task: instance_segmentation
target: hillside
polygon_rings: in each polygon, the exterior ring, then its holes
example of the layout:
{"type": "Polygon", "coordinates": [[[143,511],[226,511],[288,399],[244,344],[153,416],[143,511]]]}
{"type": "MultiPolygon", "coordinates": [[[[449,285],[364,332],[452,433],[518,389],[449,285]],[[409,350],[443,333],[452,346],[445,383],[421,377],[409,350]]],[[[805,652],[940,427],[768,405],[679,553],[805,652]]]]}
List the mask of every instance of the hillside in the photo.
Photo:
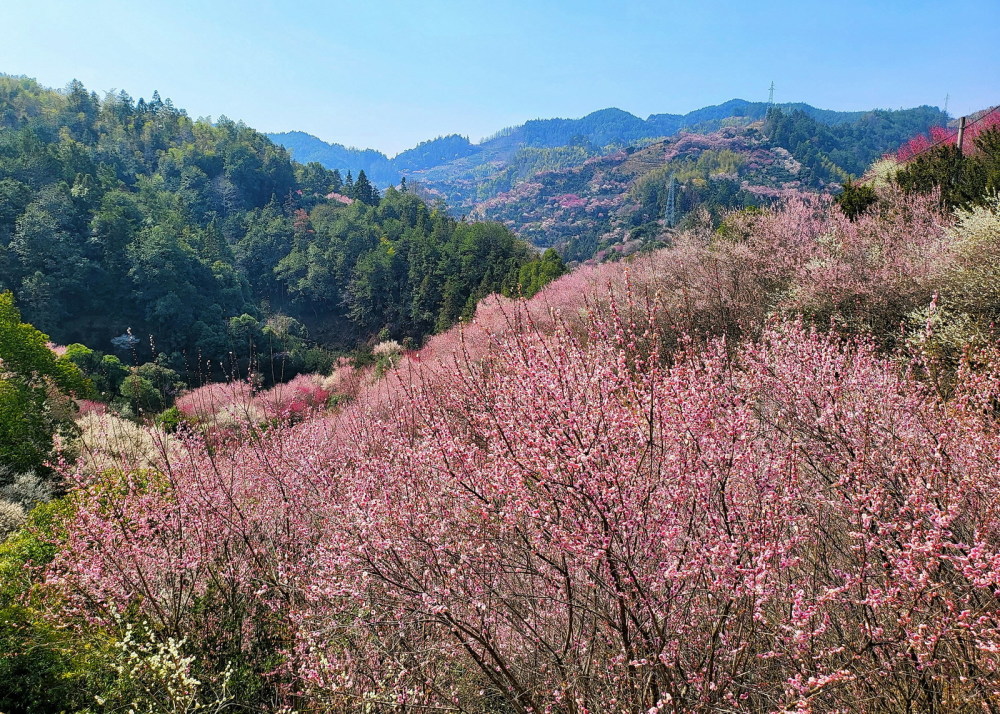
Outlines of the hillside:
{"type": "MultiPolygon", "coordinates": [[[[798,103],[773,105],[736,99],[680,115],[658,114],[642,119],[619,109],[603,109],[579,119],[535,120],[499,131],[475,145],[459,135],[430,140],[387,161],[397,176],[405,176],[412,189],[429,201],[444,201],[453,213],[501,220],[517,234],[539,246],[559,246],[569,260],[589,259],[598,249],[656,232],[651,223],[662,217],[666,198],[663,183],[673,173],[681,172],[676,223],[702,203],[714,210],[751,205],[775,196],[777,189],[830,190],[851,176],[859,176],[874,159],[894,150],[910,137],[946,123],[947,115],[932,106],[896,111],[835,112],[798,103]],[[739,153],[727,160],[735,173],[731,177],[708,157],[697,168],[684,160],[698,161],[699,145],[739,153]],[[700,137],[675,157],[665,141],[679,132],[700,137]],[[611,182],[588,187],[588,181],[600,170],[611,182]],[[626,148],[637,157],[617,169],[626,148]],[[573,196],[592,203],[589,217],[573,196]],[[639,200],[639,210],[622,210],[639,200]],[[660,170],[656,177],[645,179],[653,170],[660,170]],[[630,236],[636,228],[644,235],[630,236]],[[555,199],[568,194],[568,202],[555,199]]],[[[308,141],[271,136],[310,161],[323,154],[308,147],[328,146],[310,136],[308,141]]],[[[348,156],[332,145],[328,160],[363,162],[361,152],[348,156]]]]}
{"type": "Polygon", "coordinates": [[[329,364],[332,349],[350,350],[379,335],[418,342],[470,312],[480,297],[495,291],[537,290],[542,260],[529,247],[501,226],[461,223],[403,191],[375,189],[363,171],[345,178],[314,163],[304,166],[291,160],[287,151],[246,125],[228,120],[194,120],[159,94],[135,100],[124,92],[100,97],[76,81],[63,91],[48,90],[29,78],[0,76],[0,292],[11,290],[24,318],[61,344],[80,343],[130,363],[152,362],[196,380],[234,370],[258,369],[269,379],[292,376],[311,360],[329,364]]]}
{"type": "Polygon", "coordinates": [[[300,131],[266,134],[272,141],[287,148],[299,163],[316,161],[331,169],[358,171],[363,169],[378,185],[395,185],[401,176],[424,171],[477,153],[482,161],[511,153],[522,147],[551,148],[569,146],[583,141],[598,149],[610,145],[624,147],[646,139],[668,137],[683,129],[699,132],[711,131],[720,128],[723,122],[746,123],[763,119],[771,107],[787,112],[800,111],[824,124],[835,125],[856,121],[869,112],[843,112],[819,109],[803,103],[771,104],[734,99],[719,105],[701,108],[685,114],[654,114],[644,120],[618,108],[601,109],[579,119],[535,119],[518,126],[505,128],[475,145],[462,136],[454,135],[429,140],[392,158],[372,149],[356,149],[326,142],[300,131]]]}
{"type": "MultiPolygon", "coordinates": [[[[994,183],[979,183],[974,200],[952,214],[935,194],[879,184],[867,209],[848,215],[827,196],[795,194],[766,209],[729,216],[721,229],[681,231],[672,245],[625,262],[584,266],[525,301],[495,296],[479,304],[472,319],[405,353],[386,346],[377,365],[341,364],[329,375],[301,379],[282,393],[241,382],[203,387],[179,399],[182,424],[174,434],[94,414],[81,420],[87,458],[63,469],[73,495],[43,503],[0,549],[1,634],[10,655],[0,659],[0,703],[56,701],[62,710],[80,710],[87,702],[142,703],[151,711],[207,709],[354,711],[358,701],[388,710],[608,712],[970,712],[989,707],[1000,684],[995,645],[1000,639],[1000,517],[993,494],[1000,490],[996,292],[999,225],[994,183]]],[[[996,177],[995,131],[978,136],[966,172],[996,177]]]]}
{"type": "Polygon", "coordinates": [[[298,163],[305,164],[316,162],[328,168],[341,170],[345,174],[349,170],[356,174],[360,171],[364,171],[371,181],[380,186],[396,185],[399,179],[399,174],[393,167],[391,161],[383,153],[370,149],[348,148],[338,144],[329,144],[307,133],[296,131],[281,133],[273,133],[265,135],[274,143],[284,147],[298,163]]]}
{"type": "Polygon", "coordinates": [[[801,109],[788,113],[773,109],[763,120],[704,133],[684,131],[675,138],[650,143],[642,147],[584,159],[579,165],[551,170],[531,171],[512,167],[483,184],[494,190],[512,187],[488,199],[478,201],[469,215],[479,220],[498,220],[535,245],[556,247],[567,260],[576,261],[620,256],[668,241],[674,229],[693,226],[704,215],[717,224],[724,211],[773,203],[776,199],[800,192],[834,193],[851,174],[862,174],[868,164],[936,120],[935,111],[914,110],[900,113],[867,113],[839,118],[839,123],[828,127],[801,109]]]}

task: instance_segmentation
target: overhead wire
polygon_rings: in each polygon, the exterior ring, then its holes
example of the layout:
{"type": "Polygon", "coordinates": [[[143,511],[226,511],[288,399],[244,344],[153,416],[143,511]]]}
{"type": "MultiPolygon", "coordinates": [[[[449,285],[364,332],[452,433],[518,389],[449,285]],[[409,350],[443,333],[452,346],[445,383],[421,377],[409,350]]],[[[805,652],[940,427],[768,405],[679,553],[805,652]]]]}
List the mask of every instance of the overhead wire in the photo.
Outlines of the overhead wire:
{"type": "MultiPolygon", "coordinates": [[[[957,139],[957,132],[941,138],[933,143],[910,156],[906,161],[910,161],[930,151],[939,146],[957,139]]],[[[967,132],[969,128],[982,121],[1000,109],[1000,105],[996,105],[983,112],[980,116],[973,120],[966,123],[965,129],[967,132]]],[[[854,183],[861,185],[871,180],[875,177],[861,177],[854,183]]]]}

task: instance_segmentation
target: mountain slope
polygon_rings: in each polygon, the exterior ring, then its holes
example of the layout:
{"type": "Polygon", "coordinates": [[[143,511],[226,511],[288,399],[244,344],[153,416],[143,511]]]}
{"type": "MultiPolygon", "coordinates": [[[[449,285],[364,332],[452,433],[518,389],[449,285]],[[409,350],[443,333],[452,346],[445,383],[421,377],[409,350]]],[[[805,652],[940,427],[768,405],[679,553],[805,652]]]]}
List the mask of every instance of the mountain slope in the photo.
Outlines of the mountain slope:
{"type": "MultiPolygon", "coordinates": [[[[352,184],[314,163],[305,167],[290,160],[288,152],[241,122],[194,120],[155,93],[150,101],[134,100],[124,92],[100,98],[76,81],[60,93],[30,79],[0,75],[0,294],[10,290],[25,319],[62,344],[82,343],[95,350],[113,350],[131,362],[138,355],[200,379],[200,370],[249,369],[277,355],[272,374],[287,374],[306,365],[285,358],[307,335],[324,346],[349,349],[384,331],[390,338],[416,341],[464,316],[485,293],[536,289],[552,271],[528,246],[501,227],[463,223],[426,205],[412,192],[388,190],[381,196],[359,175],[352,184]]],[[[358,153],[377,160],[382,154],[358,153]]]]}
{"type": "Polygon", "coordinates": [[[719,129],[724,125],[745,125],[765,118],[769,110],[777,109],[786,114],[799,112],[821,124],[835,127],[860,122],[866,117],[916,115],[927,126],[946,123],[947,116],[937,108],[923,107],[895,112],[881,110],[863,111],[837,111],[820,109],[804,103],[773,104],[734,99],[721,104],[702,108],[683,114],[652,114],[645,120],[618,108],[601,109],[578,119],[555,118],[531,120],[521,125],[503,129],[475,144],[457,134],[429,140],[390,159],[380,152],[373,150],[350,149],[338,144],[329,144],[313,136],[297,131],[267,135],[273,141],[287,148],[301,164],[316,160],[328,168],[344,171],[364,169],[369,178],[382,185],[397,183],[401,174],[435,183],[441,174],[463,175],[472,172],[471,168],[497,161],[509,161],[520,148],[555,148],[569,146],[585,146],[591,155],[599,154],[604,147],[624,147],[648,140],[668,137],[685,128],[704,133],[719,129]],[[445,167],[458,161],[449,172],[445,167]]]}
{"type": "Polygon", "coordinates": [[[392,185],[398,182],[399,178],[388,157],[376,150],[351,148],[338,144],[329,144],[314,136],[300,131],[266,134],[271,141],[286,148],[297,162],[304,164],[317,162],[328,168],[358,172],[364,170],[369,179],[379,185],[392,185]]]}
{"type": "Polygon", "coordinates": [[[717,217],[726,209],[766,204],[775,198],[802,190],[812,174],[786,149],[772,144],[759,130],[759,124],[749,128],[730,127],[708,134],[688,133],[635,150],[625,150],[585,160],[580,166],[539,172],[495,197],[479,202],[470,214],[472,218],[500,221],[535,245],[557,247],[567,259],[576,260],[626,253],[663,239],[668,230],[691,222],[702,207],[717,217]]]}
{"type": "MultiPolygon", "coordinates": [[[[655,114],[643,119],[617,108],[599,110],[578,119],[539,119],[504,129],[476,144],[455,134],[425,142],[378,166],[389,166],[426,200],[444,202],[454,213],[466,213],[478,219],[498,220],[538,247],[556,246],[568,260],[588,260],[608,249],[625,250],[644,245],[703,206],[717,219],[723,210],[761,204],[788,190],[832,191],[852,176],[861,175],[869,164],[913,136],[946,123],[947,115],[936,107],[845,112],[821,109],[802,103],[772,104],[736,99],[683,114],[655,114]],[[671,177],[675,177],[673,215],[668,219],[667,205],[671,177]]],[[[273,134],[302,160],[363,162],[378,152],[347,152],[305,135],[295,135],[295,142],[273,134]]]]}

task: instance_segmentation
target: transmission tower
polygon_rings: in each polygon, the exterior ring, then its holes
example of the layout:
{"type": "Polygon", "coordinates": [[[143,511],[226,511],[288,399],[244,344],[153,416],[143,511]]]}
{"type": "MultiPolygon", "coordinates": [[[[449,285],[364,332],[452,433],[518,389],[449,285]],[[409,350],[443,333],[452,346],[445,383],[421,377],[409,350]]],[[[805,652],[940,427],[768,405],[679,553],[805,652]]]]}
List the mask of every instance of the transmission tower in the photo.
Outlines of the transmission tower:
{"type": "Polygon", "coordinates": [[[769,106],[773,106],[774,102],[774,92],[775,86],[773,80],[770,85],[769,92],[769,98],[768,102],[769,106]]]}
{"type": "Polygon", "coordinates": [[[672,174],[669,181],[668,188],[668,194],[665,209],[665,213],[664,217],[666,226],[671,228],[675,226],[676,222],[676,179],[674,174],[672,174]]]}
{"type": "Polygon", "coordinates": [[[943,111],[947,116],[948,109],[948,105],[950,97],[950,94],[946,94],[943,111]]]}

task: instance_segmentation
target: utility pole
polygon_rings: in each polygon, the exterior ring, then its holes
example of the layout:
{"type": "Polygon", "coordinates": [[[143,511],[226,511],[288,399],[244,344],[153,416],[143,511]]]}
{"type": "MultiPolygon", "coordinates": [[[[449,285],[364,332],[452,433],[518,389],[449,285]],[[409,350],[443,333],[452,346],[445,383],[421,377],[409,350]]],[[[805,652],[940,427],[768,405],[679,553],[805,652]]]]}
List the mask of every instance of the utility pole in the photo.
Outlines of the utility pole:
{"type": "Polygon", "coordinates": [[[960,118],[958,131],[957,140],[956,144],[960,155],[962,154],[964,136],[966,125],[967,118],[964,116],[960,118]]]}
{"type": "Polygon", "coordinates": [[[675,226],[676,220],[676,179],[673,173],[669,180],[667,200],[665,210],[665,220],[666,226],[671,228],[675,226]]]}

